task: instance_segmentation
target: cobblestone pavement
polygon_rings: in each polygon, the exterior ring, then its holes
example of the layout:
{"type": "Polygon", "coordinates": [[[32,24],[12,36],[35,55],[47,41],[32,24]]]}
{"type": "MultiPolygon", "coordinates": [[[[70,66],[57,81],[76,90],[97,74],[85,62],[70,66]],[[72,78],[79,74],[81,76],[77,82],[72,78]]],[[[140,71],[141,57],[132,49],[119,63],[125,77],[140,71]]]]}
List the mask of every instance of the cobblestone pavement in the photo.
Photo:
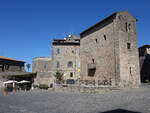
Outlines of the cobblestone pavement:
{"type": "Polygon", "coordinates": [[[144,85],[140,88],[136,89],[130,89],[118,90],[105,93],[101,94],[87,94],[81,93],[83,94],[63,93],[58,93],[50,91],[36,90],[25,92],[22,91],[14,93],[11,93],[4,97],[2,92],[0,92],[0,113],[150,113],[150,85],[144,85]]]}

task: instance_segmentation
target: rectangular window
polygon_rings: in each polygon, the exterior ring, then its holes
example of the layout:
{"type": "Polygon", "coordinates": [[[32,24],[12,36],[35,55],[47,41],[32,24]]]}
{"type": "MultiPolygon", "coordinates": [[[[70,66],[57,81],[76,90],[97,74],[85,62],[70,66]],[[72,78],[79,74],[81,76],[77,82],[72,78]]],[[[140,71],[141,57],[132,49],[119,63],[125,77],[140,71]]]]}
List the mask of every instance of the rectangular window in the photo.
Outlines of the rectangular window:
{"type": "Polygon", "coordinates": [[[131,43],[127,43],[127,49],[131,49],[131,43]]]}
{"type": "Polygon", "coordinates": [[[93,77],[94,77],[96,70],[97,69],[88,69],[88,76],[93,77]]]}
{"type": "Polygon", "coordinates": [[[127,33],[128,31],[128,23],[125,23],[125,29],[127,33]]]}
{"type": "Polygon", "coordinates": [[[71,61],[68,62],[68,67],[73,67],[73,62],[71,61]]]}
{"type": "Polygon", "coordinates": [[[104,40],[106,40],[106,35],[104,35],[104,40]]]}
{"type": "Polygon", "coordinates": [[[73,73],[71,71],[70,73],[70,77],[73,77],[73,73]]]}
{"type": "Polygon", "coordinates": [[[131,28],[131,24],[128,24],[128,32],[130,32],[131,28]]]}
{"type": "Polygon", "coordinates": [[[60,54],[60,48],[57,48],[57,54],[60,54]]]}
{"type": "Polygon", "coordinates": [[[95,40],[96,44],[98,41],[96,38],[95,40]]]}
{"type": "Polygon", "coordinates": [[[130,66],[129,70],[130,68],[130,73],[131,75],[131,71],[132,71],[130,66]]]}

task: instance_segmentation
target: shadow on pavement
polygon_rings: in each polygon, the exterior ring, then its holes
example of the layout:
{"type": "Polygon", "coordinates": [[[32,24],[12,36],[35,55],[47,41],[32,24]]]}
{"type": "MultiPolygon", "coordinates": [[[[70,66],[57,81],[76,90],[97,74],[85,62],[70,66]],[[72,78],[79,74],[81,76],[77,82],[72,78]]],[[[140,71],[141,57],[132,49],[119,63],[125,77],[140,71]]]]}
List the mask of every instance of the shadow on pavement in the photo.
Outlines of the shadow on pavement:
{"type": "Polygon", "coordinates": [[[115,109],[117,110],[113,110],[104,112],[99,112],[102,113],[140,113],[142,112],[137,112],[131,111],[120,109],[115,109]]]}

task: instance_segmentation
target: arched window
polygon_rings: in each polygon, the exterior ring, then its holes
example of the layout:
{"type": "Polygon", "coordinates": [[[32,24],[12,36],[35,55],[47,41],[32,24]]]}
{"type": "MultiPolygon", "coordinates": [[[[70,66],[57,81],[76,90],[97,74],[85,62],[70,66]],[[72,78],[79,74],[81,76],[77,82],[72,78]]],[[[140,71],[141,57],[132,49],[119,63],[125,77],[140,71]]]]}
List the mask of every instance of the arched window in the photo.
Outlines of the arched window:
{"type": "Polygon", "coordinates": [[[104,35],[104,40],[106,40],[106,35],[104,35]]]}
{"type": "Polygon", "coordinates": [[[69,61],[68,63],[68,67],[73,67],[73,65],[72,61],[69,61]]]}

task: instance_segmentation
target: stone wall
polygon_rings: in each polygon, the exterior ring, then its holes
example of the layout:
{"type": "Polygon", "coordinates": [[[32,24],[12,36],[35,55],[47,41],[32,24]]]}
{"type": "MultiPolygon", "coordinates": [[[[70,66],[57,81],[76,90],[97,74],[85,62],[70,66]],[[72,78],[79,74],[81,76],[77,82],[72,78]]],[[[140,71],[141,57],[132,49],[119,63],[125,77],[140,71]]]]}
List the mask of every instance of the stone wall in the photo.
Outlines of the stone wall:
{"type": "Polygon", "coordinates": [[[34,58],[32,62],[32,72],[45,72],[46,71],[47,72],[52,70],[52,59],[49,57],[36,57],[38,58],[34,58]]]}
{"type": "Polygon", "coordinates": [[[103,80],[112,81],[115,79],[115,63],[114,43],[113,28],[113,24],[112,20],[109,20],[109,24],[102,28],[98,28],[102,26],[99,26],[94,29],[99,29],[101,30],[98,30],[86,36],[81,39],[81,49],[80,47],[81,53],[81,79],[84,80],[93,80],[97,81],[97,85],[99,80],[105,81],[103,80]],[[88,65],[92,63],[95,63],[96,67],[96,70],[93,76],[88,76],[88,65]]]}
{"type": "Polygon", "coordinates": [[[37,85],[41,84],[45,84],[49,85],[53,83],[55,79],[53,75],[52,66],[52,61],[50,57],[37,57],[39,58],[35,58],[33,59],[32,68],[32,72],[36,73],[34,72],[38,73],[37,74],[36,78],[34,80],[34,84],[37,85]]]}
{"type": "Polygon", "coordinates": [[[53,72],[39,72],[38,71],[37,76],[34,80],[34,83],[35,85],[46,84],[49,86],[54,83],[55,77],[54,79],[53,72]]]}
{"type": "Polygon", "coordinates": [[[69,93],[67,92],[74,93],[102,93],[107,92],[113,90],[120,90],[118,88],[110,86],[103,86],[99,87],[91,86],[87,86],[73,85],[66,85],[68,86],[60,85],[55,85],[53,89],[52,90],[56,92],[64,92],[69,93]]]}
{"type": "Polygon", "coordinates": [[[70,43],[74,43],[72,41],[68,41],[69,43],[68,45],[67,43],[66,45],[64,41],[64,44],[63,44],[53,45],[52,50],[53,51],[52,54],[53,70],[55,73],[58,69],[58,71],[62,71],[64,74],[64,78],[65,80],[69,79],[73,79],[75,80],[80,78],[80,45],[78,45],[70,44],[70,43]],[[69,61],[70,62],[72,62],[72,66],[68,66],[69,61]],[[59,53],[58,51],[59,48],[59,53]]]}
{"type": "Polygon", "coordinates": [[[119,55],[119,61],[117,65],[119,65],[120,75],[120,82],[119,86],[122,87],[139,87],[140,83],[140,74],[139,61],[139,57],[137,41],[136,24],[136,18],[132,16],[132,15],[125,11],[126,12],[121,12],[117,14],[114,24],[116,25],[115,28],[115,35],[119,40],[119,54],[116,55],[119,55]]]}
{"type": "Polygon", "coordinates": [[[138,49],[137,44],[136,23],[136,19],[131,15],[127,12],[126,11],[124,12],[120,12],[113,15],[107,18],[100,23],[96,24],[94,27],[90,28],[81,34],[81,45],[80,49],[81,53],[81,79],[84,80],[94,80],[98,86],[98,81],[108,81],[108,85],[111,83],[112,86],[125,87],[138,87],[140,84],[139,64],[138,49]],[[92,64],[94,64],[93,68],[92,64]]]}

